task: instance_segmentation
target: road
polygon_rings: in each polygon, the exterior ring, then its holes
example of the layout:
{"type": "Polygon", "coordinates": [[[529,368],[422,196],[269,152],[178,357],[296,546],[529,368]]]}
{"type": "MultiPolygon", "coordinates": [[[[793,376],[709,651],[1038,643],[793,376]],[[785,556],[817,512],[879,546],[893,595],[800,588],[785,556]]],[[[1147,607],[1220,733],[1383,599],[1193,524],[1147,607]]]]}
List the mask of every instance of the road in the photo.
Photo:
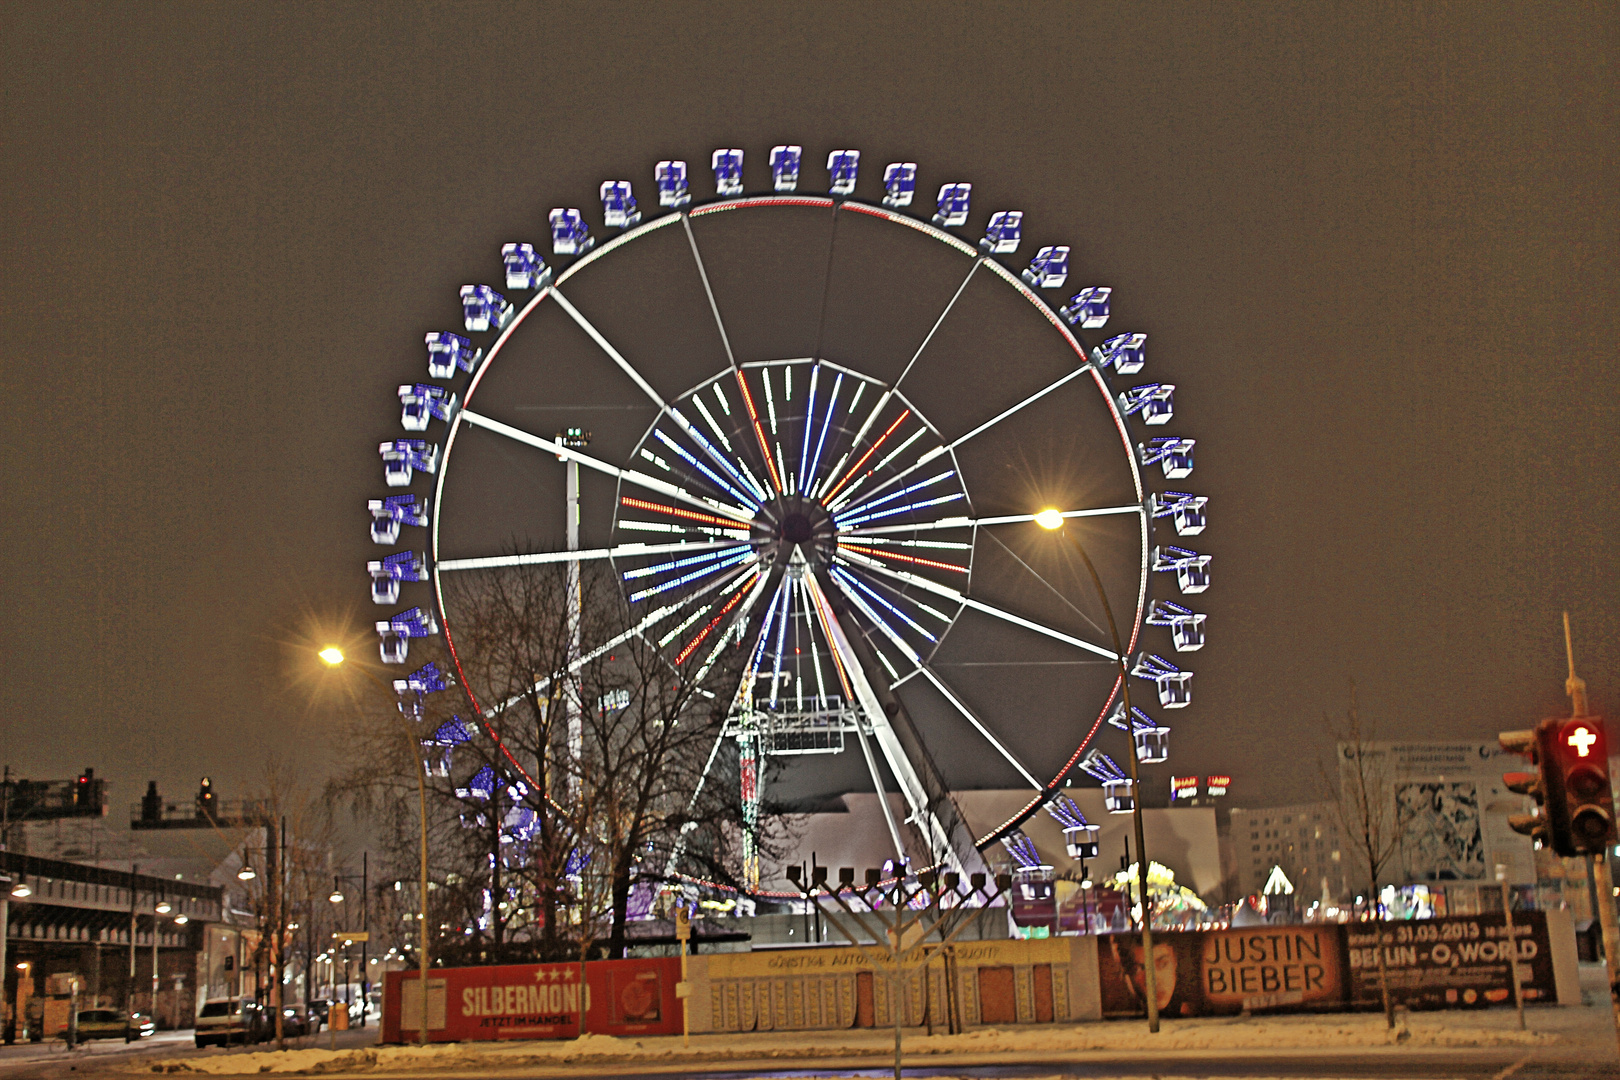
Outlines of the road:
{"type": "MultiPolygon", "coordinates": [[[[1620,1080],[1613,1019],[1605,1002],[1575,1007],[1544,1007],[1528,1011],[1529,1028],[1543,1039],[1539,1045],[1509,1045],[1516,1024],[1511,1010],[1413,1016],[1411,1042],[1383,1046],[1381,1017],[1371,1017],[1367,1042],[1328,1037],[1333,1030],[1346,1034],[1339,1018],[1326,1027],[1305,1016],[1285,1021],[1235,1020],[1208,1027],[1228,1047],[1168,1049],[1126,1022],[1073,1028],[1091,1033],[1093,1049],[1064,1048],[1060,1029],[1050,1029],[1044,1046],[1036,1037],[1008,1039],[1017,1029],[1002,1029],[998,1043],[929,1054],[921,1044],[903,1072],[907,1078],[1131,1080],[1299,1080],[1620,1080]],[[1433,1037],[1440,1030],[1456,1034],[1478,1031],[1483,1041],[1448,1049],[1433,1037]],[[1096,1043],[1097,1036],[1126,1042],[1096,1043]]],[[[851,1031],[805,1041],[803,1032],[745,1036],[693,1036],[691,1051],[680,1051],[679,1036],[602,1045],[612,1060],[584,1058],[564,1044],[548,1043],[547,1052],[577,1057],[537,1058],[513,1044],[443,1044],[450,1055],[421,1068],[334,1061],[288,1061],[287,1066],[385,1080],[454,1077],[470,1080],[753,1080],[757,1078],[888,1078],[884,1033],[851,1031]]],[[[73,1052],[42,1045],[0,1048],[0,1080],[74,1080],[147,1075],[159,1059],[212,1072],[231,1057],[268,1048],[195,1050],[190,1031],[160,1034],[133,1047],[108,1040],[73,1052]]],[[[376,1027],[338,1034],[338,1050],[359,1050],[375,1044],[376,1027]]],[[[302,1043],[324,1050],[333,1044],[329,1032],[302,1043]]],[[[243,1072],[255,1071],[271,1056],[243,1062],[243,1072]]],[[[1176,1038],[1171,1022],[1163,1038],[1176,1038]]]]}
{"type": "MultiPolygon", "coordinates": [[[[1078,1080],[1180,1080],[1186,1078],[1277,1080],[1524,1080],[1612,1080],[1620,1076],[1620,1066],[1613,1061],[1578,1060],[1558,1051],[1499,1048],[1478,1050],[1443,1050],[1223,1052],[1189,1051],[1172,1054],[1126,1054],[1040,1055],[1041,1059],[1012,1063],[964,1058],[948,1063],[928,1063],[905,1067],[906,1078],[983,1078],[1074,1078],[1078,1080]]],[[[767,1078],[884,1078],[893,1073],[868,1058],[843,1062],[831,1057],[782,1069],[782,1061],[732,1062],[723,1070],[685,1066],[568,1065],[491,1071],[466,1067],[405,1072],[366,1070],[367,1078],[482,1077],[496,1075],[505,1080],[554,1080],[571,1076],[586,1080],[752,1080],[767,1078]]],[[[149,1059],[223,1055],[219,1049],[199,1052],[191,1048],[189,1032],[164,1033],[133,1048],[118,1044],[94,1044],[70,1055],[64,1049],[17,1048],[0,1049],[0,1076],[8,1080],[75,1080],[86,1077],[126,1078],[143,1072],[149,1059]]],[[[340,1033],[339,1049],[371,1045],[375,1031],[340,1033]]],[[[329,1045],[329,1036],[322,1035],[321,1046],[329,1045]]]]}
{"type": "MultiPolygon", "coordinates": [[[[1174,1080],[1197,1078],[1231,1080],[1496,1080],[1612,1080],[1620,1075],[1616,1063],[1572,1060],[1556,1053],[1492,1050],[1406,1052],[1240,1053],[1187,1052],[1173,1055],[1084,1055],[1083,1060],[1050,1060],[1003,1063],[966,1060],[906,1067],[907,1080],[959,1078],[977,1080],[1004,1078],[1099,1080],[1174,1080]]],[[[491,1072],[463,1068],[405,1072],[365,1071],[367,1078],[500,1077],[504,1080],[554,1080],[568,1076],[588,1080],[756,1080],[767,1078],[887,1078],[893,1073],[867,1059],[845,1064],[829,1059],[784,1069],[779,1061],[735,1062],[725,1070],[679,1067],[571,1066],[491,1072]]],[[[99,1047],[69,1056],[61,1050],[19,1061],[0,1053],[0,1076],[10,1080],[77,1080],[84,1077],[127,1078],[145,1071],[142,1059],[173,1056],[183,1045],[179,1038],[166,1044],[149,1042],[138,1049],[99,1047]]],[[[366,1045],[374,1035],[356,1032],[341,1036],[339,1044],[366,1045]]]]}

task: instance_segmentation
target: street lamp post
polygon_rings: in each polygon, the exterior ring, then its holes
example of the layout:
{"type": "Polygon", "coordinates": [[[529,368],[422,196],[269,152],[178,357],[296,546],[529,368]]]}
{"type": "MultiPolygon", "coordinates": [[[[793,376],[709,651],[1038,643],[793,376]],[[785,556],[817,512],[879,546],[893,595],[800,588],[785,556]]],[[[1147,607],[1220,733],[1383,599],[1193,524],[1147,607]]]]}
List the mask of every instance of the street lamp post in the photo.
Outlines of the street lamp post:
{"type": "MultiPolygon", "coordinates": [[[[361,970],[362,1014],[360,1020],[361,1029],[366,1026],[366,1012],[369,1005],[369,970],[368,966],[369,932],[369,852],[362,852],[362,873],[359,878],[361,886],[362,906],[362,931],[364,935],[361,939],[362,953],[360,960],[361,970]]],[[[343,904],[345,897],[341,890],[341,882],[354,880],[354,875],[334,875],[334,889],[328,900],[335,904],[343,904]]]]}
{"type": "MultiPolygon", "coordinates": [[[[419,976],[421,1011],[418,1042],[423,1045],[427,1044],[429,953],[428,896],[428,839],[425,762],[422,758],[416,737],[401,715],[401,722],[407,743],[409,758],[413,763],[419,794],[420,846],[419,914],[420,936],[420,972],[419,976]]],[[[336,667],[344,663],[346,658],[342,650],[333,645],[320,650],[319,658],[330,667],[336,667]]],[[[360,671],[377,686],[387,692],[392,690],[363,666],[360,671]]]]}
{"type": "Polygon", "coordinates": [[[1142,911],[1141,930],[1144,978],[1144,995],[1150,1033],[1159,1031],[1159,1019],[1151,922],[1151,905],[1148,887],[1148,868],[1142,812],[1142,791],[1129,691],[1129,671],[1119,634],[1105,591],[1095,567],[1077,536],[1068,530],[1062,513],[1054,509],[1045,509],[1033,518],[1041,527],[1058,533],[1065,538],[1079,555],[1091,578],[1108,625],[1118,665],[1127,739],[1129,774],[1133,787],[1132,812],[1138,859],[1138,884],[1142,911]]]}

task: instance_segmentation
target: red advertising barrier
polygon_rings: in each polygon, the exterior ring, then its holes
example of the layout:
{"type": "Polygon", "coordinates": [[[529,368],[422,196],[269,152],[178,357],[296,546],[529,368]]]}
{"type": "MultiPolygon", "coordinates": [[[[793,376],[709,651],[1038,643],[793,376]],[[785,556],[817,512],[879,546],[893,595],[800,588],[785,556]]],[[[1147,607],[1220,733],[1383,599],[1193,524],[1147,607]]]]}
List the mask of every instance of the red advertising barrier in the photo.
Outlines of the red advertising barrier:
{"type": "MultiPolygon", "coordinates": [[[[431,1042],[509,1039],[573,1038],[580,1033],[579,1008],[584,997],[586,1032],[615,1035],[676,1034],[682,1030],[680,1007],[675,995],[681,965],[677,957],[588,962],[582,994],[579,964],[541,964],[435,969],[429,971],[426,1027],[431,1042]]],[[[384,988],[382,1043],[417,1042],[422,1022],[423,1005],[418,971],[387,972],[384,988]]]]}

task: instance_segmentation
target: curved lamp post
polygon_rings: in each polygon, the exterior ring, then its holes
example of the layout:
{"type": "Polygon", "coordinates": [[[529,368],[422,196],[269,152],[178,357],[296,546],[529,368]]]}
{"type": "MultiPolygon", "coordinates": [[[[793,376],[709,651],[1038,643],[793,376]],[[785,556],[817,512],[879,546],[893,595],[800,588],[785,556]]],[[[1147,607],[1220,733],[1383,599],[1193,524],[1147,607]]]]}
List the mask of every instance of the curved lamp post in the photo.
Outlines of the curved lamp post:
{"type": "Polygon", "coordinates": [[[1132,810],[1138,860],[1138,883],[1142,913],[1141,924],[1145,1001],[1150,1033],[1159,1031],[1159,1019],[1151,922],[1151,903],[1148,888],[1148,861],[1145,844],[1138,759],[1129,693],[1129,673],[1122,645],[1106,594],[1095,567],[1078,538],[1066,528],[1066,520],[1060,511],[1048,507],[1033,517],[1037,524],[1064,537],[1079,555],[1089,574],[1102,606],[1118,663],[1127,737],[1129,773],[1133,789],[1132,810]]]}
{"type": "MultiPolygon", "coordinates": [[[[419,794],[420,836],[420,934],[420,987],[421,1013],[419,1029],[419,1044],[426,1045],[428,1041],[427,1019],[428,1015],[429,937],[428,912],[428,836],[425,769],[414,734],[406,724],[403,730],[407,737],[409,760],[419,764],[414,768],[419,794]]],[[[321,661],[333,669],[345,663],[346,658],[341,649],[335,646],[329,646],[319,651],[321,661]]],[[[393,691],[365,667],[356,665],[356,669],[380,688],[388,692],[393,691]]]]}

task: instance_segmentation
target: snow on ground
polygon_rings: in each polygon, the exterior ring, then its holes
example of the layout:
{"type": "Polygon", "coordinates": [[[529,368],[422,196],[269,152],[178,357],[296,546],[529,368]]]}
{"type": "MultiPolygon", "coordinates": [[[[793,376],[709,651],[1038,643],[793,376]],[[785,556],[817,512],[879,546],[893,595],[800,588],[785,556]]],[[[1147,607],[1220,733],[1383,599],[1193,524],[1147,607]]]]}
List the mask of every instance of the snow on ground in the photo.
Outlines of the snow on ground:
{"type": "MultiPolygon", "coordinates": [[[[1149,1034],[1143,1021],[980,1029],[953,1036],[906,1032],[903,1049],[908,1060],[939,1055],[1045,1054],[1087,1051],[1308,1050],[1382,1047],[1423,1048],[1506,1046],[1543,1047],[1561,1044],[1567,1032],[1535,1028],[1564,1028],[1566,1024],[1537,1024],[1567,1010],[1532,1010],[1530,1031],[1517,1031],[1511,1011],[1487,1014],[1431,1013],[1413,1015],[1391,1033],[1380,1014],[1204,1018],[1165,1021],[1159,1034],[1149,1034]]],[[[686,1049],[679,1037],[618,1038],[591,1034],[577,1040],[456,1043],[333,1051],[316,1049],[186,1057],[141,1064],[140,1071],[226,1075],[269,1073],[324,1074],[421,1069],[487,1069],[623,1061],[672,1063],[836,1057],[883,1057],[892,1054],[892,1029],[839,1032],[836,1050],[828,1045],[830,1032],[781,1032],[696,1036],[686,1049]]]]}

